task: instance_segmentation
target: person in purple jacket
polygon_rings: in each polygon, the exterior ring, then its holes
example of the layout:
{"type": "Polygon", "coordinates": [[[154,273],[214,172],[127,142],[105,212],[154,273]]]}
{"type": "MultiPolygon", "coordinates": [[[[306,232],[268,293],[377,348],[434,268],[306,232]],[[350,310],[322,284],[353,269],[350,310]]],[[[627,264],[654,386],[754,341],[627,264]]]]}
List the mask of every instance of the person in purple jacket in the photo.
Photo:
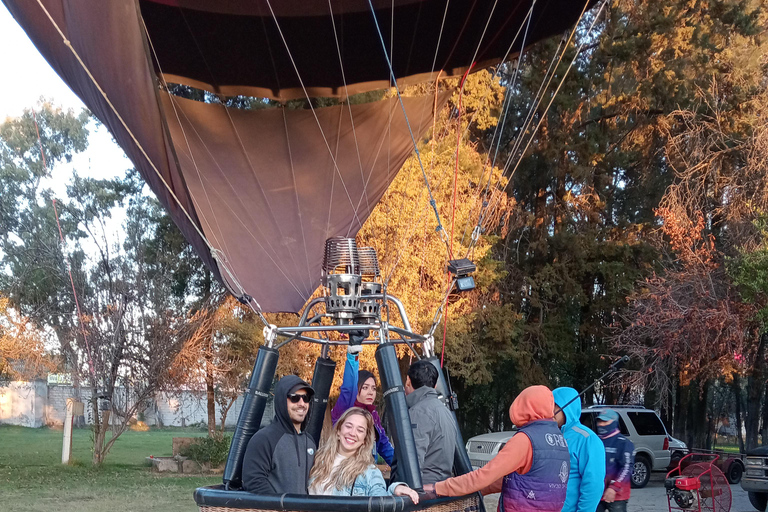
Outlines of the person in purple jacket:
{"type": "Polygon", "coordinates": [[[350,335],[347,358],[339,397],[331,412],[331,418],[334,425],[345,411],[352,407],[360,407],[370,412],[374,419],[376,434],[376,451],[390,466],[393,460],[394,449],[386,434],[374,404],[376,397],[376,380],[373,374],[365,370],[359,370],[359,354],[362,350],[362,342],[367,336],[367,331],[350,331],[350,335]]]}

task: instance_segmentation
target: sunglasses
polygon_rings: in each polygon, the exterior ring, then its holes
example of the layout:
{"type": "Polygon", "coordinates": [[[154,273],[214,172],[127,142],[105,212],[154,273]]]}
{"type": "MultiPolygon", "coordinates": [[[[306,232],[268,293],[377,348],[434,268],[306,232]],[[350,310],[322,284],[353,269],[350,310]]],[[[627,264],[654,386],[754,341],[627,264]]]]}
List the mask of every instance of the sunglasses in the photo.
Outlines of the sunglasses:
{"type": "Polygon", "coordinates": [[[289,393],[288,398],[290,402],[295,404],[300,402],[298,401],[302,400],[306,405],[310,402],[311,398],[309,395],[305,394],[299,394],[293,393],[295,394],[290,394],[289,393]]]}

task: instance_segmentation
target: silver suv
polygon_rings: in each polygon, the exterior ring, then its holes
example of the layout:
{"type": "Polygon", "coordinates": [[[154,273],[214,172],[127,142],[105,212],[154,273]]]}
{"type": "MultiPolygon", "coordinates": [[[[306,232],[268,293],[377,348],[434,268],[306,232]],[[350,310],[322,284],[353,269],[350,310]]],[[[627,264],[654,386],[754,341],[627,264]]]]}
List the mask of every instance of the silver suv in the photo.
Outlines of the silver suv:
{"type": "MultiPolygon", "coordinates": [[[[640,488],[647,486],[652,470],[665,470],[670,464],[669,436],[663,424],[655,411],[639,406],[608,406],[602,405],[582,408],[581,423],[595,430],[596,417],[603,411],[609,409],[615,410],[619,415],[619,427],[622,434],[632,441],[635,447],[635,461],[632,482],[633,487],[640,488]]],[[[498,453],[515,432],[500,432],[480,435],[472,438],[465,445],[474,469],[482,467],[498,453]]]]}

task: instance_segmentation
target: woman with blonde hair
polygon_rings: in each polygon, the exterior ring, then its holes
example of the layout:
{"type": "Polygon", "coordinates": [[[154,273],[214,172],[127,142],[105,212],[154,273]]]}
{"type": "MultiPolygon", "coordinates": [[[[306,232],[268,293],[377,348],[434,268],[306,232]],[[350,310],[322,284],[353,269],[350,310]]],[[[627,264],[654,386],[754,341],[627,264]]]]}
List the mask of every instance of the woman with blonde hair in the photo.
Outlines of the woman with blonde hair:
{"type": "Polygon", "coordinates": [[[394,482],[387,488],[381,472],[373,462],[373,448],[375,441],[375,429],[373,417],[367,410],[355,406],[345,411],[336,422],[331,434],[315,455],[314,464],[309,477],[309,494],[318,495],[349,496],[383,496],[387,495],[408,496],[416,505],[419,501],[418,494],[403,482],[394,482]]]}

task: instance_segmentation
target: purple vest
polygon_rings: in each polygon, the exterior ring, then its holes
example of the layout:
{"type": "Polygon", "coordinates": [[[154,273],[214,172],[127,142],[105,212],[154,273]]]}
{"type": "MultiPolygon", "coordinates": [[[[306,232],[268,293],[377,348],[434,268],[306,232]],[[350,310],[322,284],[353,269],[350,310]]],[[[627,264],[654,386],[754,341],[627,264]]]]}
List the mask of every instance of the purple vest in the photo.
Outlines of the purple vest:
{"type": "Polygon", "coordinates": [[[504,477],[501,498],[499,502],[499,512],[560,512],[565,501],[567,488],[567,482],[570,469],[570,458],[566,442],[556,423],[551,420],[538,420],[527,424],[515,435],[525,434],[532,444],[533,454],[530,471],[525,474],[512,473],[504,477]]]}

